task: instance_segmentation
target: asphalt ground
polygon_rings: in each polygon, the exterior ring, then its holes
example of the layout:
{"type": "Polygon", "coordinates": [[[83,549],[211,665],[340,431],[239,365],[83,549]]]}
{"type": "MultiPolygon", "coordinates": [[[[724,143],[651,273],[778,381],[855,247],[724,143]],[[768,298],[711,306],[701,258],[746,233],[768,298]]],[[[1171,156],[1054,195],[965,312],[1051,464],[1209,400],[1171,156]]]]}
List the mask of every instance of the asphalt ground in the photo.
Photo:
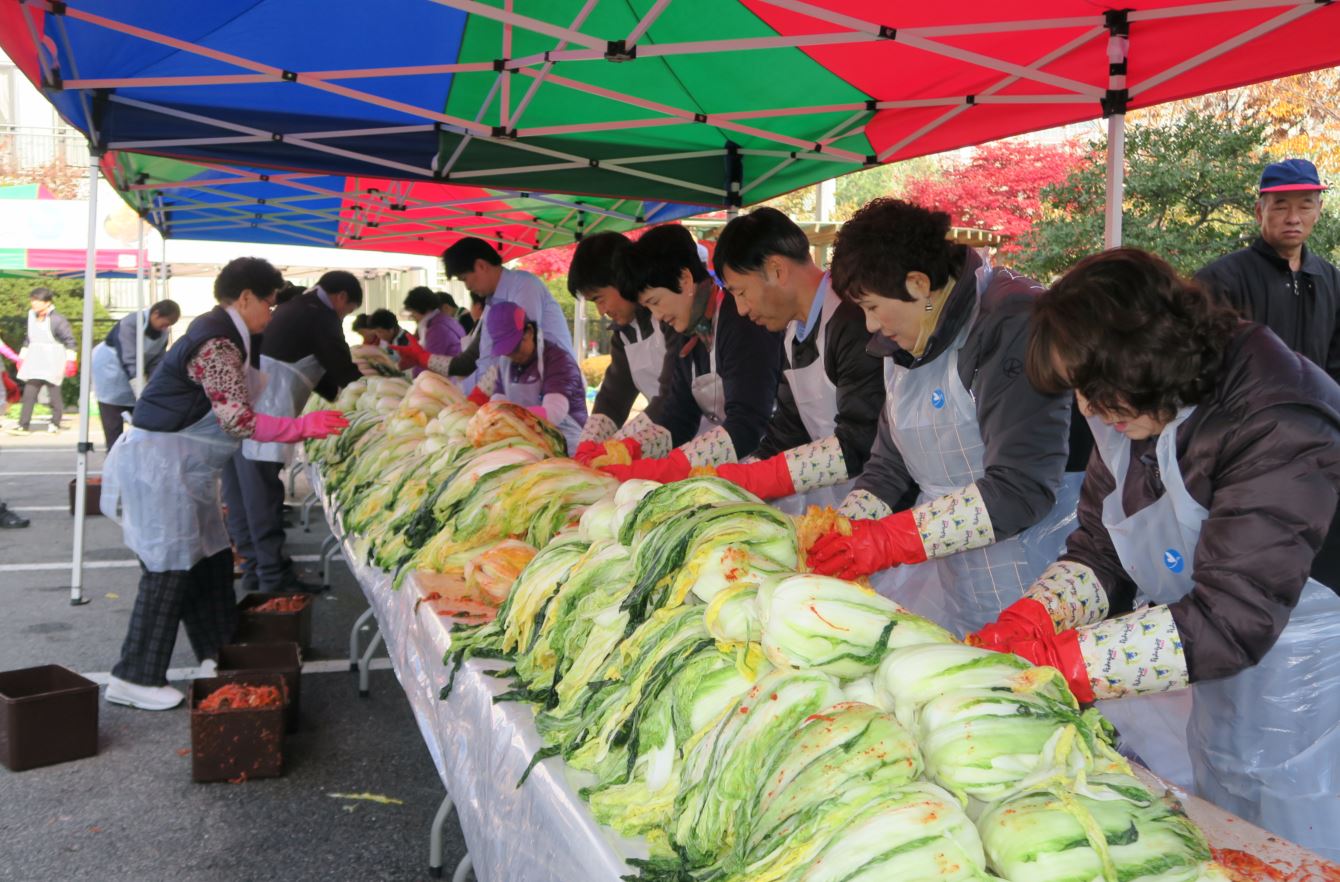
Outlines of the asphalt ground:
{"type": "MultiPolygon", "coordinates": [[[[0,766],[0,880],[209,880],[426,880],[430,823],[445,793],[392,671],[373,670],[370,697],[358,697],[355,675],[334,661],[302,676],[302,728],[286,737],[284,776],[233,784],[196,784],[191,781],[189,718],[184,706],[164,713],[140,711],[99,702],[99,753],[92,758],[15,773],[0,766]]],[[[0,499],[33,522],[27,529],[0,531],[0,671],[57,663],[84,674],[106,674],[116,660],[136,594],[139,571],[116,526],[100,515],[86,519],[85,606],[69,605],[73,520],[68,511],[68,488],[75,466],[73,419],[62,433],[0,438],[0,499]]],[[[332,590],[315,600],[312,647],[303,662],[346,659],[349,629],[368,604],[341,562],[332,569],[332,590]]],[[[318,509],[309,534],[296,525],[289,532],[289,553],[315,556],[329,532],[318,509]]],[[[466,851],[454,814],[447,822],[444,865],[447,878],[466,851]]],[[[192,668],[197,664],[183,632],[179,632],[172,668],[192,668]]],[[[94,429],[99,450],[89,458],[91,471],[102,466],[101,433],[94,429]]]]}

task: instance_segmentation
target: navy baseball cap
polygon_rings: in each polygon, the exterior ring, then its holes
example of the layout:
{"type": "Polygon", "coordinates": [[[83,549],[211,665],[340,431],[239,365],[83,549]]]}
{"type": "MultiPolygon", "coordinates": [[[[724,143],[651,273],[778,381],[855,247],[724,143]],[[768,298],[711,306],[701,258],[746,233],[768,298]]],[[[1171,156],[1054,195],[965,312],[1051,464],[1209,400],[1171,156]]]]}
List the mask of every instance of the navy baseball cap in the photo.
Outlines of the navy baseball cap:
{"type": "Polygon", "coordinates": [[[1318,171],[1313,163],[1305,159],[1292,158],[1267,165],[1261,175],[1259,189],[1260,193],[1290,191],[1321,191],[1329,189],[1320,182],[1318,171]]]}

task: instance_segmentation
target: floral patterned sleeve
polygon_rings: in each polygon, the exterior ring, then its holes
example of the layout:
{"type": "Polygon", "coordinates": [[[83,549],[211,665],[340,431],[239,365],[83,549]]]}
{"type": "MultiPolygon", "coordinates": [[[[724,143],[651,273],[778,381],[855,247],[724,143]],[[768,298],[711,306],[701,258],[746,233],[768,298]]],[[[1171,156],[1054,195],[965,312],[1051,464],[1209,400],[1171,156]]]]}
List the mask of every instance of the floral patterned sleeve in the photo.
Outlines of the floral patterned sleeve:
{"type": "Polygon", "coordinates": [[[250,405],[242,352],[229,339],[215,338],[206,342],[188,362],[187,369],[189,377],[203,387],[210,401],[212,409],[222,429],[230,435],[243,439],[251,437],[254,430],[255,415],[250,405]]]}

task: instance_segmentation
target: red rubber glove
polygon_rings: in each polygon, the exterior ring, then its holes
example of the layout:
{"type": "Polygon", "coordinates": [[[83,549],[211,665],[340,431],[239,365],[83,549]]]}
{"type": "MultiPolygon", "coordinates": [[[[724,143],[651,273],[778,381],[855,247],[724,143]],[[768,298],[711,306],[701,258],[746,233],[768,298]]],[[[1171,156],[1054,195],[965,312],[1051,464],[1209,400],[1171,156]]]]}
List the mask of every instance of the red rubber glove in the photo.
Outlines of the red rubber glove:
{"type": "Polygon", "coordinates": [[[602,444],[588,464],[591,468],[603,468],[608,465],[624,465],[621,454],[625,454],[629,460],[634,462],[642,459],[641,443],[631,438],[608,440],[602,444]]]}
{"type": "Polygon", "coordinates": [[[410,336],[407,344],[403,346],[395,345],[390,345],[389,348],[397,353],[401,368],[417,367],[423,369],[427,369],[430,353],[421,346],[417,338],[410,336]]]}
{"type": "Polygon", "coordinates": [[[998,651],[1016,655],[1036,665],[1043,665],[1055,668],[1065,677],[1067,684],[1074,695],[1082,704],[1093,704],[1095,698],[1087,669],[1079,646],[1078,633],[1072,628],[1057,634],[1053,633],[1042,638],[1023,638],[1007,641],[998,651]]]}
{"type": "Polygon", "coordinates": [[[660,459],[639,459],[628,465],[614,465],[600,466],[601,470],[615,477],[622,482],[634,479],[643,479],[657,481],[661,483],[669,483],[685,479],[689,476],[691,465],[683,452],[676,447],[667,457],[660,459]]]}
{"type": "Polygon", "coordinates": [[[717,476],[730,481],[763,499],[774,499],[792,495],[796,492],[784,454],[779,454],[764,460],[747,464],[723,464],[715,468],[717,476]]]}
{"type": "Polygon", "coordinates": [[[64,369],[64,377],[71,378],[77,375],[78,369],[78,364],[76,360],[67,360],[64,369]]]}
{"type": "Polygon", "coordinates": [[[605,446],[604,442],[589,441],[581,441],[571,458],[583,465],[590,465],[591,460],[605,452],[605,446]]]}
{"type": "Polygon", "coordinates": [[[852,535],[844,536],[834,530],[820,537],[808,552],[808,565],[812,572],[848,579],[855,579],[893,566],[924,562],[927,558],[912,510],[905,510],[880,519],[860,519],[851,522],[852,535]]]}
{"type": "Polygon", "coordinates": [[[467,395],[467,399],[479,406],[486,404],[491,400],[490,396],[477,386],[467,395]]]}
{"type": "Polygon", "coordinates": [[[1000,651],[1012,641],[1021,640],[1044,640],[1055,635],[1057,629],[1046,608],[1041,602],[1029,597],[1023,597],[1002,611],[995,622],[986,625],[979,631],[966,637],[966,642],[972,645],[1000,651]]]}
{"type": "Polygon", "coordinates": [[[271,442],[292,443],[308,439],[323,438],[339,433],[349,425],[343,414],[335,409],[312,412],[296,418],[278,417],[260,413],[254,413],[255,420],[252,440],[260,442],[271,442]]]}

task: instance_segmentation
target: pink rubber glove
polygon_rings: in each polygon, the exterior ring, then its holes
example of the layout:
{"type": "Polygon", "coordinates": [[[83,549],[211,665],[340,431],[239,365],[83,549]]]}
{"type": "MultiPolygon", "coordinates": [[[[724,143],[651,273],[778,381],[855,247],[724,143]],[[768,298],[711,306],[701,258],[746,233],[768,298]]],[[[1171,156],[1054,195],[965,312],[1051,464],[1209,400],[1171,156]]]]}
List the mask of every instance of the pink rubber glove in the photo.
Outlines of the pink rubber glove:
{"type": "Polygon", "coordinates": [[[527,410],[541,419],[548,421],[549,418],[547,409],[542,405],[528,407],[527,410]]]}
{"type": "Polygon", "coordinates": [[[77,375],[78,369],[78,364],[76,360],[67,360],[65,364],[64,373],[64,377],[71,378],[77,375]]]}
{"type": "Polygon", "coordinates": [[[323,438],[339,433],[349,425],[341,411],[325,410],[313,412],[296,418],[277,417],[260,413],[254,413],[255,420],[252,440],[260,442],[269,442],[292,443],[313,438],[323,438]]]}
{"type": "Polygon", "coordinates": [[[17,363],[19,360],[19,355],[6,344],[0,341],[0,355],[2,355],[9,360],[17,363]]]}

